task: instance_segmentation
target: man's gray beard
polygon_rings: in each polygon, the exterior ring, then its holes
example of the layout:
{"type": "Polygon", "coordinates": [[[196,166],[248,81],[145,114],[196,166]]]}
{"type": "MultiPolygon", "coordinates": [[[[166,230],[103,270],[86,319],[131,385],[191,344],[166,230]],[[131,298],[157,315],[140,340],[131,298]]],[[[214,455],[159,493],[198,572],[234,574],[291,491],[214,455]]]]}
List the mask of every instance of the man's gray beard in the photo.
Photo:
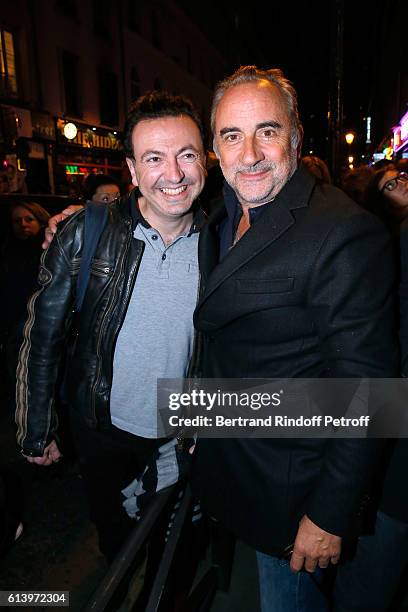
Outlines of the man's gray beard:
{"type": "MultiPolygon", "coordinates": [[[[292,149],[289,161],[289,170],[285,178],[277,192],[272,196],[264,196],[254,197],[249,200],[241,195],[236,185],[229,184],[235,192],[239,201],[243,200],[246,202],[256,204],[261,204],[273,201],[292,176],[297,168],[297,151],[292,149]]],[[[262,162],[259,164],[248,168],[244,166],[238,166],[234,168],[235,177],[237,172],[254,173],[271,170],[273,171],[280,167],[278,164],[269,162],[262,162]]],[[[272,193],[276,187],[276,183],[271,190],[272,193]]]]}

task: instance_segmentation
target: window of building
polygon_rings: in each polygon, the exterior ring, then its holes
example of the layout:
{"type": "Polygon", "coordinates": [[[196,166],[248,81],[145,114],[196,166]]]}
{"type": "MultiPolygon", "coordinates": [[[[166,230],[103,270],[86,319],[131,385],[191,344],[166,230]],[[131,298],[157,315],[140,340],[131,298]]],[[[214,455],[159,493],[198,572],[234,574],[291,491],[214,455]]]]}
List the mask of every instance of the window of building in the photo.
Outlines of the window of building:
{"type": "Polygon", "coordinates": [[[137,99],[140,95],[140,80],[138,72],[135,66],[131,67],[130,84],[131,100],[133,101],[137,99]]]}
{"type": "Polygon", "coordinates": [[[80,100],[79,66],[79,57],[67,51],[63,50],[61,54],[62,75],[63,81],[63,86],[65,105],[65,113],[70,116],[77,117],[81,117],[82,114],[80,100]]]}
{"type": "Polygon", "coordinates": [[[12,97],[17,96],[18,92],[15,60],[15,56],[13,36],[12,32],[0,29],[0,87],[1,95],[7,97],[12,97]]]}
{"type": "Polygon", "coordinates": [[[99,96],[100,118],[101,124],[109,126],[117,126],[119,122],[118,101],[118,82],[116,74],[114,72],[107,70],[100,70],[98,75],[99,89],[99,96]]]}

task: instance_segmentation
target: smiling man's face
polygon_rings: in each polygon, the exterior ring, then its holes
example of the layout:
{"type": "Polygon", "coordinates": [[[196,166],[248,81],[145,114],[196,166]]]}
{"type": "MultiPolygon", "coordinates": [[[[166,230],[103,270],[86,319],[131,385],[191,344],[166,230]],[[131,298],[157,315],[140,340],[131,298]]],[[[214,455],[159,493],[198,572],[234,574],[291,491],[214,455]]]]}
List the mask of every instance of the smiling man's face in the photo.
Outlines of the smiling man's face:
{"type": "Polygon", "coordinates": [[[232,87],[225,92],[218,105],[215,117],[214,149],[219,159],[224,176],[236,193],[241,204],[247,206],[257,206],[272,200],[276,196],[293,173],[297,165],[297,151],[293,147],[291,141],[291,123],[285,100],[277,86],[265,80],[245,83],[232,87]]]}
{"type": "Polygon", "coordinates": [[[139,188],[142,195],[139,201],[141,211],[147,220],[154,218],[173,219],[185,215],[203,189],[206,175],[204,149],[200,132],[196,124],[188,115],[141,120],[133,129],[132,140],[134,159],[126,158],[132,178],[132,183],[139,188]]]}

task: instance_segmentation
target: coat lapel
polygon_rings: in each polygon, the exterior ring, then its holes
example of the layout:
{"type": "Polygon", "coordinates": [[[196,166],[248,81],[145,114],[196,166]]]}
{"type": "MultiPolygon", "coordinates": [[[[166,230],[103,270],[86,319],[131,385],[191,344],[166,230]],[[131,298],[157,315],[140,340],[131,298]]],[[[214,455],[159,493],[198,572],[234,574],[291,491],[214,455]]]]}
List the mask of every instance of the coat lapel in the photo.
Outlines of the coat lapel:
{"type": "MultiPolygon", "coordinates": [[[[241,239],[237,245],[231,249],[221,262],[217,264],[208,278],[202,302],[206,300],[217,288],[224,281],[237,270],[244,265],[285,232],[294,222],[293,215],[286,209],[271,203],[270,209],[266,210],[259,222],[250,228],[241,239]]],[[[214,234],[213,240],[217,241],[217,235],[214,234]]]]}
{"type": "Polygon", "coordinates": [[[268,207],[257,222],[245,233],[236,246],[232,248],[219,264],[219,242],[217,230],[218,224],[226,215],[225,208],[219,206],[210,219],[207,227],[204,231],[200,252],[205,290],[199,305],[201,306],[208,298],[225,280],[285,233],[295,222],[294,217],[291,210],[307,206],[315,181],[304,168],[300,167],[274,201],[270,203],[268,207]]]}

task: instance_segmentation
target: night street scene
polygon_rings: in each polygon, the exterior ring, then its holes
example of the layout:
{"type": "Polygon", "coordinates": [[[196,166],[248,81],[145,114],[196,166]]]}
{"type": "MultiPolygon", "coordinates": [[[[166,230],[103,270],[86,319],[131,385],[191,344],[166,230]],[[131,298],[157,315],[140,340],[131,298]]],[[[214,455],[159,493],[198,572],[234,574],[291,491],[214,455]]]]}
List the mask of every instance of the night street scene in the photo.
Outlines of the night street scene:
{"type": "MultiPolygon", "coordinates": [[[[408,2],[404,0],[326,0],[264,3],[169,0],[18,0],[0,3],[0,539],[0,607],[34,610],[68,608],[75,612],[408,612],[408,427],[382,436],[394,400],[385,393],[361,392],[360,380],[408,378],[408,2]],[[185,428],[201,382],[232,395],[233,381],[253,399],[257,380],[328,379],[330,415],[363,414],[364,433],[315,436],[301,428],[311,406],[301,399],[297,407],[302,423],[292,435],[204,435],[185,428]],[[171,432],[162,433],[160,383],[164,378],[178,382],[171,432]]],[[[201,406],[205,426],[214,427],[217,405],[201,406]]],[[[268,408],[282,415],[285,394],[282,385],[268,408]]]]}

